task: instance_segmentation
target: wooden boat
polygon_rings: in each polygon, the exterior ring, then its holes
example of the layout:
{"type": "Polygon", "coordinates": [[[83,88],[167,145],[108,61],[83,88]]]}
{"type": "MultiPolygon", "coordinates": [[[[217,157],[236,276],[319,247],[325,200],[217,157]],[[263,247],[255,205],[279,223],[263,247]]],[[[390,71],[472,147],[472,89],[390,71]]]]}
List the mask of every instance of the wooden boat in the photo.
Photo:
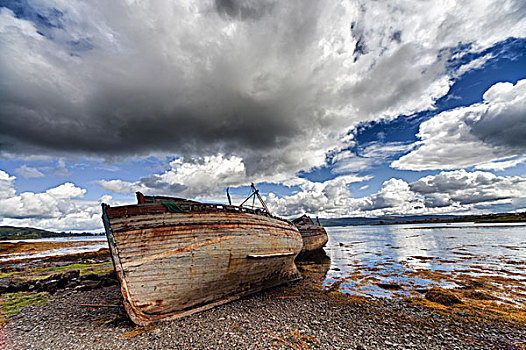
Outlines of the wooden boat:
{"type": "MultiPolygon", "coordinates": [[[[121,287],[125,308],[131,320],[138,325],[145,325],[153,322],[178,318],[222,304],[252,293],[301,278],[293,260],[302,248],[302,238],[295,226],[289,222],[272,216],[267,208],[257,209],[230,205],[202,203],[174,197],[150,197],[137,193],[139,204],[113,207],[103,203],[103,220],[114,265],[121,287]]],[[[259,194],[255,189],[254,196],[259,194]]]]}
{"type": "Polygon", "coordinates": [[[304,257],[323,248],[328,241],[328,236],[326,231],[320,223],[318,218],[316,224],[308,215],[304,215],[292,221],[294,225],[298,228],[303,240],[303,247],[298,257],[304,257]]]}

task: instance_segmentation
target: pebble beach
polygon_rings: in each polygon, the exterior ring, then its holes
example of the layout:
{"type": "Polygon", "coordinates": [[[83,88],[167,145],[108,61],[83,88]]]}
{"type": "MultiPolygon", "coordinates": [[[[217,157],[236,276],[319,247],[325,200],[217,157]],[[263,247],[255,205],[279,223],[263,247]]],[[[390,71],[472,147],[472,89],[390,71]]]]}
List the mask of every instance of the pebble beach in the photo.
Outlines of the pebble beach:
{"type": "Polygon", "coordinates": [[[301,281],[269,290],[196,314],[178,320],[141,327],[132,324],[124,310],[118,283],[110,281],[112,268],[107,252],[103,251],[96,254],[79,254],[33,261],[17,268],[4,266],[4,286],[7,280],[20,280],[22,275],[37,281],[59,280],[67,273],[71,280],[50,292],[41,291],[45,282],[33,284],[33,291],[5,293],[1,296],[2,324],[0,331],[0,348],[8,350],[23,349],[435,349],[526,349],[526,329],[523,322],[524,310],[517,309],[513,312],[493,308],[485,309],[463,302],[446,305],[421,298],[366,298],[339,292],[335,286],[320,284],[326,268],[313,262],[297,262],[304,276],[301,281]],[[38,294],[39,298],[16,309],[8,308],[10,300],[38,294]]]}

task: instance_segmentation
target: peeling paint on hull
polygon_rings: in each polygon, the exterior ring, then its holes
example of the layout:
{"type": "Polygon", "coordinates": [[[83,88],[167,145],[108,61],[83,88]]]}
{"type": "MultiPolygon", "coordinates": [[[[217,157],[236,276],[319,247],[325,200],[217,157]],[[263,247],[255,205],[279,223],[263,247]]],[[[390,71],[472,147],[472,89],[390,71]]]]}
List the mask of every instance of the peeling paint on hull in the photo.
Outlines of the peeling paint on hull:
{"type": "Polygon", "coordinates": [[[103,219],[115,269],[119,278],[126,311],[134,323],[144,325],[153,322],[178,318],[222,304],[252,293],[301,278],[293,261],[303,246],[301,235],[293,225],[283,220],[254,212],[227,211],[223,206],[213,205],[193,206],[192,211],[185,213],[170,213],[161,205],[154,203],[112,208],[103,204],[103,219]]]}

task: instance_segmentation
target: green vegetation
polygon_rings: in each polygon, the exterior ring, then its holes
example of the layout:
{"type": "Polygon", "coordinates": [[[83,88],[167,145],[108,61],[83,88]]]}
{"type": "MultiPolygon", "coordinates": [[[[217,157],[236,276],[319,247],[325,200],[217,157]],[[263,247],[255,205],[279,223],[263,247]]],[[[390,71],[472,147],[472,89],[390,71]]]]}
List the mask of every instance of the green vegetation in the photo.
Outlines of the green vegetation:
{"type": "Polygon", "coordinates": [[[11,276],[27,280],[40,280],[45,279],[54,274],[56,274],[69,271],[78,270],[81,276],[91,273],[102,275],[106,274],[113,269],[113,264],[110,260],[105,262],[83,264],[77,263],[63,266],[59,266],[43,268],[37,268],[25,269],[22,271],[17,271],[0,274],[0,279],[2,278],[11,276]]]}
{"type": "Polygon", "coordinates": [[[7,272],[5,273],[0,273],[0,279],[11,276],[12,275],[16,273],[14,272],[7,272]]]}
{"type": "Polygon", "coordinates": [[[0,238],[4,240],[13,239],[41,238],[48,237],[57,237],[61,235],[58,233],[34,228],[22,227],[0,226],[0,238]]]}
{"type": "Polygon", "coordinates": [[[18,292],[16,293],[10,293],[4,294],[0,301],[0,310],[3,316],[9,316],[18,313],[21,309],[25,307],[43,302],[49,299],[48,293],[40,293],[18,292]]]}
{"type": "Polygon", "coordinates": [[[24,227],[0,226],[0,240],[10,240],[23,239],[42,238],[59,237],[72,236],[80,236],[91,235],[92,233],[83,232],[83,233],[54,232],[35,228],[24,227]]]}
{"type": "MultiPolygon", "coordinates": [[[[27,273],[32,275],[46,273],[57,273],[65,271],[74,270],[80,270],[80,275],[91,273],[104,274],[113,268],[111,260],[106,262],[89,264],[82,264],[78,263],[62,266],[35,269],[27,273]]],[[[33,279],[44,279],[48,277],[48,275],[34,277],[33,279]]]]}

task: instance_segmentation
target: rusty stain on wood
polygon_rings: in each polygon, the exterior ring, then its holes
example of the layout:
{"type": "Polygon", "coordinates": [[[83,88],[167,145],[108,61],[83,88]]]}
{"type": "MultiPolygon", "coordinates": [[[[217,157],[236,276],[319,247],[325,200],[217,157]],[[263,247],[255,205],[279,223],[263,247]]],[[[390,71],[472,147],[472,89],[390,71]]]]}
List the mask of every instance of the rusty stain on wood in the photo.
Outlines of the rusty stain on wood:
{"type": "Polygon", "coordinates": [[[252,293],[300,278],[294,262],[303,245],[302,239],[296,227],[289,222],[272,216],[266,212],[227,205],[203,203],[177,198],[138,196],[138,201],[144,204],[113,207],[103,204],[103,220],[115,269],[120,282],[125,309],[133,322],[139,325],[146,325],[153,322],[178,318],[213,307],[252,293]],[[176,208],[186,212],[170,212],[161,202],[171,199],[177,202],[176,208]]]}
{"type": "Polygon", "coordinates": [[[222,241],[234,238],[234,236],[225,236],[214,239],[212,239],[199,242],[186,246],[173,250],[169,250],[146,258],[140,259],[126,263],[125,262],[126,267],[133,267],[137,266],[157,260],[165,258],[184,252],[202,247],[206,245],[218,243],[222,241]]]}

